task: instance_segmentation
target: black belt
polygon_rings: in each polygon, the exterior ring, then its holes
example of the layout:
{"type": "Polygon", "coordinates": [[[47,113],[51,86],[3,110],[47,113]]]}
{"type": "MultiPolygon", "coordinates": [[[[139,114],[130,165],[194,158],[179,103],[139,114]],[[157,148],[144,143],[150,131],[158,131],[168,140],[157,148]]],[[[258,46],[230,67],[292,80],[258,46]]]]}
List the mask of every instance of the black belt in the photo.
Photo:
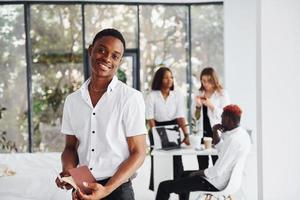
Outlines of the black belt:
{"type": "MultiPolygon", "coordinates": [[[[109,178],[97,181],[97,183],[98,183],[104,186],[105,184],[106,186],[106,184],[110,179],[112,177],[109,177],[109,178]]],[[[132,182],[130,181],[132,180],[129,180],[126,182],[122,184],[128,183],[132,182]]]]}
{"type": "Polygon", "coordinates": [[[176,119],[168,121],[165,121],[159,122],[155,120],[155,125],[158,126],[174,125],[177,125],[178,124],[176,119]]]}

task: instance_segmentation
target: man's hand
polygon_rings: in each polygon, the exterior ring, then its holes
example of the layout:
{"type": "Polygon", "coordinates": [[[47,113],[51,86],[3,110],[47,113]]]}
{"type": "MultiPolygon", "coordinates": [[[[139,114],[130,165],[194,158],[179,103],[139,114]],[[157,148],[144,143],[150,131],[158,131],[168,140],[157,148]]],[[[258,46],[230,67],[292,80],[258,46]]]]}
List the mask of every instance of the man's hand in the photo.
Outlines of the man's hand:
{"type": "Polygon", "coordinates": [[[72,193],[72,200],[81,200],[83,199],[78,196],[80,195],[78,195],[76,190],[75,189],[72,193]]]}
{"type": "Polygon", "coordinates": [[[217,124],[213,126],[212,130],[213,132],[217,132],[218,130],[222,132],[224,132],[224,126],[223,128],[222,124],[217,124]]]}
{"type": "MultiPolygon", "coordinates": [[[[73,187],[71,185],[63,181],[62,182],[58,176],[55,181],[57,186],[62,189],[66,189],[69,190],[73,187]]],[[[71,175],[67,172],[62,172],[58,175],[60,175],[60,177],[66,177],[71,175]]]]}
{"type": "MultiPolygon", "coordinates": [[[[66,177],[71,175],[68,172],[68,170],[76,167],[78,163],[77,147],[77,143],[78,141],[76,137],[72,135],[66,135],[66,144],[61,157],[62,163],[63,168],[62,171],[59,175],[61,177],[66,177]]],[[[57,186],[60,188],[65,189],[71,189],[72,187],[71,185],[63,181],[62,182],[58,176],[55,181],[57,186]]]]}
{"type": "Polygon", "coordinates": [[[79,199],[88,200],[96,200],[101,199],[107,196],[112,192],[109,188],[102,185],[98,183],[89,183],[83,182],[84,186],[91,189],[92,190],[92,194],[88,195],[82,193],[78,187],[78,189],[76,193],[79,198],[79,199]]]}
{"type": "Polygon", "coordinates": [[[220,137],[218,133],[218,129],[220,132],[224,132],[224,128],[221,124],[217,124],[215,125],[214,125],[212,129],[213,133],[213,142],[214,144],[218,144],[220,140],[220,137]]]}

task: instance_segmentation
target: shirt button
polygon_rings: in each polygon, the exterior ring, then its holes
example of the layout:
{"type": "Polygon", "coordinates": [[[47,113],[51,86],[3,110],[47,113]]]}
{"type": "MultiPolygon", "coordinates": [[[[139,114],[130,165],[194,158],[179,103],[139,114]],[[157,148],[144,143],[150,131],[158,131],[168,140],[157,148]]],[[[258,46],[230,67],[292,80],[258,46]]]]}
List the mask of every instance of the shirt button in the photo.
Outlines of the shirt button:
{"type": "Polygon", "coordinates": [[[95,131],[92,131],[92,133],[95,133],[95,131]]]}
{"type": "Polygon", "coordinates": [[[92,114],[95,115],[95,113],[92,114]]]}
{"type": "Polygon", "coordinates": [[[89,168],[91,170],[94,168],[89,168]]]}
{"type": "Polygon", "coordinates": [[[94,149],[91,150],[94,151],[94,149]]]}

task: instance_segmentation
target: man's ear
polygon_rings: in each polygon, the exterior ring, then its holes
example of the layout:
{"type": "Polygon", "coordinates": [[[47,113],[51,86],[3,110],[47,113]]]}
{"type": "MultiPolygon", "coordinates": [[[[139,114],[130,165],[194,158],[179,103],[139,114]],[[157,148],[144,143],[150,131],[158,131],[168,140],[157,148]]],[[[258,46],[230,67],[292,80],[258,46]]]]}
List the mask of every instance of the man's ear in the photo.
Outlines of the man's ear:
{"type": "Polygon", "coordinates": [[[89,45],[88,50],[88,55],[91,56],[93,45],[89,45]]]}

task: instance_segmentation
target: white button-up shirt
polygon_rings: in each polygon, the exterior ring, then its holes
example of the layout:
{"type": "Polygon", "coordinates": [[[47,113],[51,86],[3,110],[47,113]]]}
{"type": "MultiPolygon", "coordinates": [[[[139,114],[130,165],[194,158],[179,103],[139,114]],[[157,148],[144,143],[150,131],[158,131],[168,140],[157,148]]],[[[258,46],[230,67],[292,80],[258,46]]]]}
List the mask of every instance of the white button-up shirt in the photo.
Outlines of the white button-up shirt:
{"type": "Polygon", "coordinates": [[[239,158],[246,156],[249,152],[251,143],[250,138],[247,132],[242,127],[238,127],[232,130],[222,133],[221,137],[221,141],[215,146],[218,150],[218,159],[213,167],[208,168],[203,171],[205,175],[207,180],[218,189],[221,190],[225,188],[229,180],[232,170],[239,158]]]}
{"type": "Polygon", "coordinates": [[[185,117],[185,110],[186,104],[185,106],[184,96],[178,91],[170,91],[169,95],[165,100],[164,98],[161,92],[162,91],[151,91],[148,95],[146,99],[146,119],[154,119],[159,122],[168,121],[183,117],[185,117]]]}
{"type": "Polygon", "coordinates": [[[112,176],[117,170],[120,164],[129,157],[129,152],[126,138],[146,133],[145,120],[145,107],[143,98],[140,92],[126,85],[114,77],[103,95],[98,102],[93,108],[88,89],[90,79],[85,82],[80,89],[67,96],[64,106],[62,125],[61,133],[69,135],[75,135],[79,142],[77,151],[79,159],[79,165],[87,165],[91,170],[95,178],[99,180],[112,176]]]}

